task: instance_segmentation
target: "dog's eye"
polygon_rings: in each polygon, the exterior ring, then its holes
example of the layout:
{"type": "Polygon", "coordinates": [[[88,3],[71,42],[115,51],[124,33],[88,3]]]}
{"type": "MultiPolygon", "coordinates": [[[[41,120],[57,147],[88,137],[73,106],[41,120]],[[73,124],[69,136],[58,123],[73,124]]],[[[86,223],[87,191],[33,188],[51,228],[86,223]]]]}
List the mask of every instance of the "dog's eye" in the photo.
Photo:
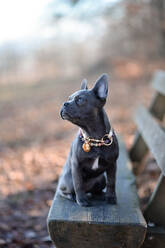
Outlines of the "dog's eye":
{"type": "Polygon", "coordinates": [[[79,106],[80,105],[84,104],[84,98],[80,97],[76,98],[76,102],[79,106]]]}

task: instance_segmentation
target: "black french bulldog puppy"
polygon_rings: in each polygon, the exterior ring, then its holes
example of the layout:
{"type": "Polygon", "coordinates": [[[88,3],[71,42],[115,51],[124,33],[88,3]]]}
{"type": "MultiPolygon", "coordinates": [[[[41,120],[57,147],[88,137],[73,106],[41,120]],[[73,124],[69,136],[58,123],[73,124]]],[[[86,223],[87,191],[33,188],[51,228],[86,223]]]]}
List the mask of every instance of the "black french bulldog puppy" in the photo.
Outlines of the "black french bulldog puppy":
{"type": "Polygon", "coordinates": [[[73,141],[69,155],[67,159],[65,169],[62,177],[60,181],[59,190],[61,196],[73,200],[76,198],[76,202],[81,206],[89,206],[90,202],[87,196],[87,193],[98,194],[102,193],[102,190],[106,187],[105,197],[108,203],[112,204],[116,204],[117,199],[116,198],[115,186],[116,176],[116,162],[119,153],[118,142],[115,134],[111,127],[107,116],[103,108],[106,102],[108,91],[108,76],[104,73],[96,82],[92,89],[88,90],[87,86],[87,82],[84,78],[81,85],[81,89],[69,97],[68,101],[64,103],[60,112],[62,119],[67,120],[80,127],[78,134],[74,141],[73,141]]]}

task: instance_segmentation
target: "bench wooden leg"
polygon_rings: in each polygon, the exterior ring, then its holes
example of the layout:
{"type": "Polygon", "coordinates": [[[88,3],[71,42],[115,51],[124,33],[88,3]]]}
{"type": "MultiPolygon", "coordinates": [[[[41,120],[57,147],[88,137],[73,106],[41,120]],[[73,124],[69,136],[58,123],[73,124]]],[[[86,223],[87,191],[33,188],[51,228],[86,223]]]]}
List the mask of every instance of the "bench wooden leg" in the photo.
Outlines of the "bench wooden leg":
{"type": "Polygon", "coordinates": [[[150,221],[160,225],[163,225],[165,228],[165,177],[162,172],[159,178],[159,180],[151,197],[148,205],[144,213],[144,215],[147,221],[150,221]]]}

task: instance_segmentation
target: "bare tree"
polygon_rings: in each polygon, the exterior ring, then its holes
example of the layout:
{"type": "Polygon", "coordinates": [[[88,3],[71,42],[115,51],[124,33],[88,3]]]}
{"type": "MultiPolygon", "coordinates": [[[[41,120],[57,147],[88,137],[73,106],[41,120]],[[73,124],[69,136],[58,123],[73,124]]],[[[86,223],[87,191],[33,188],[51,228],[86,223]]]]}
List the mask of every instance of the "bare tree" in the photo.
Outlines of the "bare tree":
{"type": "Polygon", "coordinates": [[[165,56],[165,1],[163,0],[151,0],[151,4],[152,6],[156,11],[157,16],[159,24],[161,36],[161,40],[160,53],[161,55],[165,56]]]}

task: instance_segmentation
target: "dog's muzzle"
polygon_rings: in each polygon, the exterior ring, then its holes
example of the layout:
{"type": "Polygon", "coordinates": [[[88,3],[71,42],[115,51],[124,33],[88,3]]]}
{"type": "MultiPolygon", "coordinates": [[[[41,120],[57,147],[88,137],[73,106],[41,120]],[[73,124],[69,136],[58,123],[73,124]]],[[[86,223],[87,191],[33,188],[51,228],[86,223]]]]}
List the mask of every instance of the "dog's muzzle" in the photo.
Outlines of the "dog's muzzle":
{"type": "Polygon", "coordinates": [[[68,113],[65,108],[65,106],[63,106],[60,112],[60,115],[63,120],[69,120],[71,117],[68,113]]]}

